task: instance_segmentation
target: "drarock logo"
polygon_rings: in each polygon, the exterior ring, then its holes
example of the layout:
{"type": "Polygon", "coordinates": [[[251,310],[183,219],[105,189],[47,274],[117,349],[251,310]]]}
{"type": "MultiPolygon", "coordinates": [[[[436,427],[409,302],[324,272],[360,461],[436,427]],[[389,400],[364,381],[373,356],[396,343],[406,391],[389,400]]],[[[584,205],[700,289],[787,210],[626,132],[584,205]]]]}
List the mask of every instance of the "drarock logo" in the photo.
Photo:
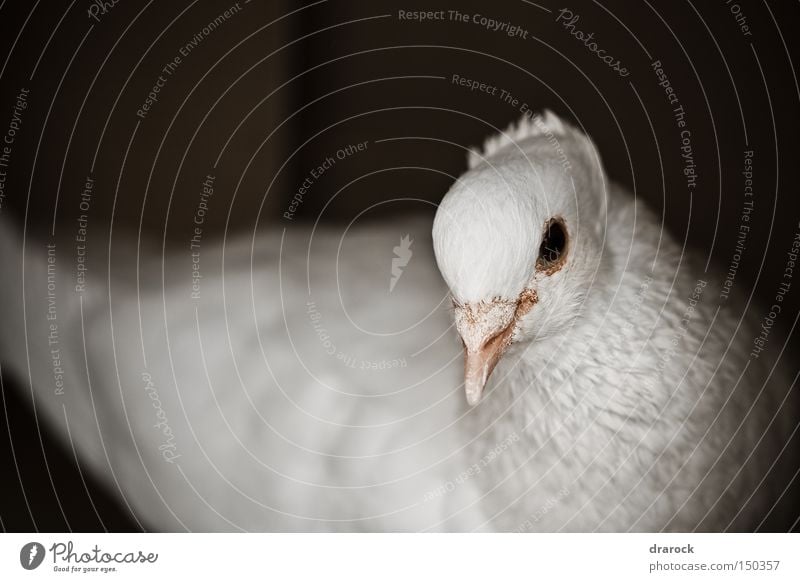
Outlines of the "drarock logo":
{"type": "Polygon", "coordinates": [[[20,552],[20,562],[23,568],[27,570],[32,570],[41,565],[45,557],[45,549],[42,544],[35,542],[29,542],[23,546],[20,552]]]}
{"type": "Polygon", "coordinates": [[[410,247],[414,241],[410,239],[410,235],[406,234],[401,239],[399,245],[392,248],[395,256],[392,260],[391,265],[391,276],[389,288],[390,294],[402,275],[404,267],[408,265],[413,253],[410,247]]]}

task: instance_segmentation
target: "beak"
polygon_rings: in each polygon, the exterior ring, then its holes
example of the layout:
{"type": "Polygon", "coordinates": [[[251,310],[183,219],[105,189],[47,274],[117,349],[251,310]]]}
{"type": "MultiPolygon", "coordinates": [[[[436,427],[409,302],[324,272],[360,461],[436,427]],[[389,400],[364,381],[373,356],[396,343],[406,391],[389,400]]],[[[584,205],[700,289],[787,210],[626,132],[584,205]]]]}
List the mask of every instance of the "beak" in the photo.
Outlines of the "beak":
{"type": "Polygon", "coordinates": [[[516,303],[496,301],[488,304],[464,305],[456,308],[456,326],[464,342],[465,350],[465,386],[467,402],[471,406],[476,405],[480,400],[489,377],[511,342],[514,329],[516,303]]]}

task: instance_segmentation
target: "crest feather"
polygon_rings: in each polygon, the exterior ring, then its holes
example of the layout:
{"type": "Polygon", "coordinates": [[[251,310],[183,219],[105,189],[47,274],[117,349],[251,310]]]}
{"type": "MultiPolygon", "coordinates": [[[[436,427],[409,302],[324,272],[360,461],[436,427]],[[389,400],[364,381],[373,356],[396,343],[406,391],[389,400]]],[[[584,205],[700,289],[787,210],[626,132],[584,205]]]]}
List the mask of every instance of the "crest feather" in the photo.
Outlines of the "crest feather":
{"type": "Polygon", "coordinates": [[[564,136],[571,127],[549,110],[545,109],[543,114],[535,113],[533,115],[523,114],[518,122],[510,124],[508,128],[486,139],[481,149],[471,148],[468,155],[468,165],[471,170],[485,159],[490,157],[507,146],[533,136],[564,136]]]}

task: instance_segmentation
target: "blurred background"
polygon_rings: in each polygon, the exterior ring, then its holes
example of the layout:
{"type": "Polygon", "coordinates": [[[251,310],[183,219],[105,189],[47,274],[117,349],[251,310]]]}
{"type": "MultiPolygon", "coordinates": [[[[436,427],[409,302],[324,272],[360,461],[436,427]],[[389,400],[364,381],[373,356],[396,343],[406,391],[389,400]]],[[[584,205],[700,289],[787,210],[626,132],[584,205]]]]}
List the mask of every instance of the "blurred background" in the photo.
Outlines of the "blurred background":
{"type": "MultiPolygon", "coordinates": [[[[752,160],[753,212],[734,286],[767,306],[775,295],[800,218],[797,181],[799,98],[796,63],[798,43],[792,24],[800,21],[800,5],[791,2],[719,1],[571,2],[568,7],[550,2],[391,2],[185,1],[117,2],[8,0],[0,3],[0,133],[17,120],[5,170],[0,210],[40,237],[74,229],[90,178],[90,239],[104,240],[110,228],[134,231],[166,248],[186,249],[206,178],[213,176],[214,193],[207,201],[203,238],[292,227],[310,221],[345,224],[355,219],[388,220],[402,214],[432,214],[453,180],[466,169],[466,151],[528,111],[548,108],[579,126],[594,138],[610,176],[663,214],[666,228],[710,264],[726,271],[734,258],[745,197],[745,158],[752,160]],[[689,130],[695,187],[688,185],[681,130],[689,130]],[[626,74],[603,61],[591,47],[601,47],[626,74]],[[679,128],[675,108],[682,107],[685,127],[679,128]],[[412,14],[419,11],[434,13],[424,22],[412,14]]],[[[6,531],[137,530],[136,522],[78,464],[74,454],[38,423],[30,406],[30,392],[5,373],[2,378],[0,526],[6,531]]],[[[800,308],[800,289],[791,289],[770,342],[787,342],[800,308]]],[[[789,490],[777,512],[798,515],[797,492],[789,490]]],[[[92,260],[100,260],[101,246],[94,246],[92,260]]]]}

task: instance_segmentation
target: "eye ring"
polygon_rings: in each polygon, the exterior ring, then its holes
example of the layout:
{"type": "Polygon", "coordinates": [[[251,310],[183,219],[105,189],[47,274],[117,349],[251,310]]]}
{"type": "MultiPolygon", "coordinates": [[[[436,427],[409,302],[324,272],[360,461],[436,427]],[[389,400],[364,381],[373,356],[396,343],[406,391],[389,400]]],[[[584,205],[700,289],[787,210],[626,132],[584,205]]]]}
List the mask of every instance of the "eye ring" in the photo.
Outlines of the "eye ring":
{"type": "Polygon", "coordinates": [[[551,275],[561,269],[565,262],[569,245],[569,238],[565,220],[561,217],[553,217],[546,222],[545,225],[536,265],[537,270],[543,272],[547,275],[551,275]]]}

